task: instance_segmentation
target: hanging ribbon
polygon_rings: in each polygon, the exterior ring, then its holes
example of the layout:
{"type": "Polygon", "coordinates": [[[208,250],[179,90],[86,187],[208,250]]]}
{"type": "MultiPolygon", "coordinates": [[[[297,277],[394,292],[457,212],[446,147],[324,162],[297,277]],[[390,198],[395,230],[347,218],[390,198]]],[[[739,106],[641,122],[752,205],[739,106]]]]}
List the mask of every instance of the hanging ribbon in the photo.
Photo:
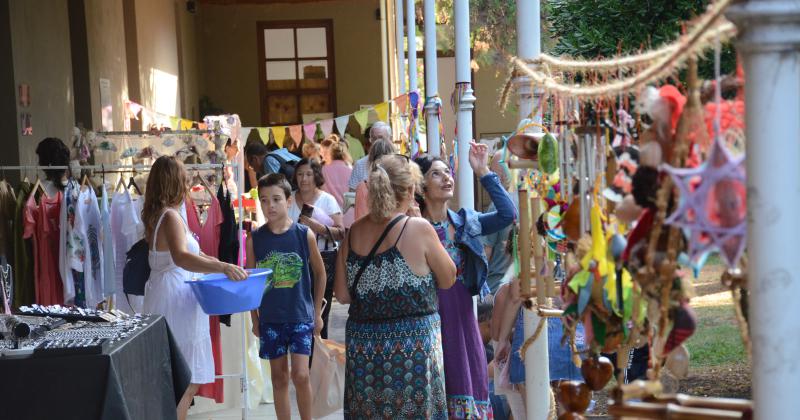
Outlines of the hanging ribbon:
{"type": "Polygon", "coordinates": [[[313,141],[315,140],[316,126],[316,122],[312,123],[310,123],[303,125],[303,130],[305,135],[308,140],[313,141]]]}
{"type": "Polygon", "coordinates": [[[413,91],[408,94],[410,106],[410,113],[415,119],[418,118],[418,112],[419,108],[420,96],[418,91],[413,91]]]}
{"type": "Polygon", "coordinates": [[[336,128],[338,132],[341,137],[344,137],[349,121],[350,115],[346,115],[335,118],[335,122],[336,128]]]}
{"type": "Polygon", "coordinates": [[[299,146],[301,142],[303,137],[303,132],[302,134],[303,129],[302,125],[293,125],[288,127],[290,135],[295,145],[295,146],[299,146]]]}
{"type": "Polygon", "coordinates": [[[328,137],[332,132],[333,124],[334,124],[334,120],[330,119],[326,120],[323,120],[319,122],[320,126],[320,128],[324,137],[328,137]]]}

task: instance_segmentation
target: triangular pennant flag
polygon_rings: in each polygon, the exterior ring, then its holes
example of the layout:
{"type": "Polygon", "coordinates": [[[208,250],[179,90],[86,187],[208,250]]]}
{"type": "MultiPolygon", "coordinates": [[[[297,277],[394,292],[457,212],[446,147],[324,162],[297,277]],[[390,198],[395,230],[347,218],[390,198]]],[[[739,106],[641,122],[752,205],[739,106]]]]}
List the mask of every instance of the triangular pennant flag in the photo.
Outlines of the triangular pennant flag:
{"type": "Polygon", "coordinates": [[[170,126],[172,130],[178,130],[180,126],[180,118],[172,116],[173,117],[169,117],[170,125],[170,126]]]}
{"type": "Polygon", "coordinates": [[[393,100],[395,101],[398,108],[398,113],[403,114],[406,112],[406,108],[408,100],[408,98],[407,94],[406,94],[399,96],[393,100]]]}
{"type": "Polygon", "coordinates": [[[193,121],[184,119],[180,119],[180,130],[191,130],[193,127],[194,122],[193,121]]]}
{"type": "Polygon", "coordinates": [[[362,130],[366,129],[367,121],[368,123],[369,108],[368,108],[357,111],[353,115],[357,122],[360,126],[362,130]]]}
{"type": "Polygon", "coordinates": [[[305,124],[303,126],[303,130],[305,135],[308,140],[314,141],[315,139],[316,127],[316,122],[305,124]]]}
{"type": "Polygon", "coordinates": [[[303,136],[303,132],[302,134],[303,129],[302,125],[291,125],[293,126],[289,126],[289,132],[292,139],[295,145],[295,146],[299,146],[302,141],[303,136]]]}
{"type": "Polygon", "coordinates": [[[389,104],[388,102],[384,102],[375,106],[374,108],[377,114],[379,120],[384,122],[388,122],[388,118],[389,104]]]}
{"type": "Polygon", "coordinates": [[[343,137],[346,131],[349,121],[349,119],[350,115],[346,115],[335,118],[335,122],[336,128],[339,134],[339,135],[343,137]]]}
{"type": "Polygon", "coordinates": [[[333,125],[335,120],[329,119],[328,120],[324,120],[320,121],[320,127],[322,131],[324,137],[328,137],[332,132],[333,125]]]}
{"type": "Polygon", "coordinates": [[[286,126],[279,126],[277,127],[272,127],[271,130],[273,136],[276,144],[280,148],[284,148],[284,141],[286,134],[286,126]]]}
{"type": "Polygon", "coordinates": [[[250,133],[253,129],[249,127],[242,127],[239,132],[239,136],[238,138],[239,144],[246,144],[248,138],[250,133]]]}
{"type": "Polygon", "coordinates": [[[269,131],[270,129],[266,127],[257,127],[256,129],[263,143],[266,144],[269,142],[269,131]]]}

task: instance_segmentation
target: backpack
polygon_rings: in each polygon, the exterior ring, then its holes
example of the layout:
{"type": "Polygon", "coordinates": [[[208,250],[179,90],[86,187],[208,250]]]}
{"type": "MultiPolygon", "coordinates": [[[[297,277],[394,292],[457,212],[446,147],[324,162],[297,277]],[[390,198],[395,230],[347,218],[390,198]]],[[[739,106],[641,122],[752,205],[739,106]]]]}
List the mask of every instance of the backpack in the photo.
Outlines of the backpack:
{"type": "Polygon", "coordinates": [[[125,265],[123,271],[123,293],[141,296],[144,296],[145,285],[149,278],[150,272],[149,259],[148,261],[149,251],[149,247],[144,238],[137,242],[127,251],[125,265]]]}
{"type": "Polygon", "coordinates": [[[294,178],[295,168],[300,159],[290,161],[283,158],[280,154],[272,152],[272,153],[267,154],[267,158],[271,158],[276,160],[279,164],[280,167],[278,173],[283,174],[286,178],[291,183],[294,178]]]}

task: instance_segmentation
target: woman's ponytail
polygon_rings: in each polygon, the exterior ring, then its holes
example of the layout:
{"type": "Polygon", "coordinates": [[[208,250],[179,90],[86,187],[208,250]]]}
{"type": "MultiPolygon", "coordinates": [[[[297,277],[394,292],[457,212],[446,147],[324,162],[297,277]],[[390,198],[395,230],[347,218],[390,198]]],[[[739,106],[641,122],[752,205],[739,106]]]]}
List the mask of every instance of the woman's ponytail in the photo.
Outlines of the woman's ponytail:
{"type": "Polygon", "coordinates": [[[369,201],[370,217],[377,222],[385,219],[390,216],[397,206],[397,202],[394,189],[388,173],[380,163],[376,162],[373,167],[369,175],[368,181],[369,201]]]}

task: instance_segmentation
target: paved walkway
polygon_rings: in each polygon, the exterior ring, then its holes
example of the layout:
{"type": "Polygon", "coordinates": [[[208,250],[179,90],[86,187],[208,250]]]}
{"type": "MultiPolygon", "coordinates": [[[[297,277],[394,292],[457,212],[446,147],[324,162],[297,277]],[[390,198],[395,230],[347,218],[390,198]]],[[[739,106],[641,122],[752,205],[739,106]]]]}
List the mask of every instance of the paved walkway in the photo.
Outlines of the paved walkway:
{"type": "MultiPolygon", "coordinates": [[[[347,312],[348,306],[339,304],[334,302],[330,315],[329,338],[343,344],[345,340],[345,325],[347,318],[347,312]]],[[[216,411],[197,414],[189,414],[188,420],[225,420],[242,419],[241,407],[216,411]]],[[[277,419],[274,408],[274,404],[262,404],[257,408],[248,411],[248,419],[253,420],[268,420],[277,419]]],[[[290,401],[292,405],[292,419],[300,418],[299,413],[297,409],[294,388],[290,384],[290,401]]],[[[343,413],[340,409],[339,411],[329,416],[322,418],[326,420],[343,419],[343,413]]]]}

